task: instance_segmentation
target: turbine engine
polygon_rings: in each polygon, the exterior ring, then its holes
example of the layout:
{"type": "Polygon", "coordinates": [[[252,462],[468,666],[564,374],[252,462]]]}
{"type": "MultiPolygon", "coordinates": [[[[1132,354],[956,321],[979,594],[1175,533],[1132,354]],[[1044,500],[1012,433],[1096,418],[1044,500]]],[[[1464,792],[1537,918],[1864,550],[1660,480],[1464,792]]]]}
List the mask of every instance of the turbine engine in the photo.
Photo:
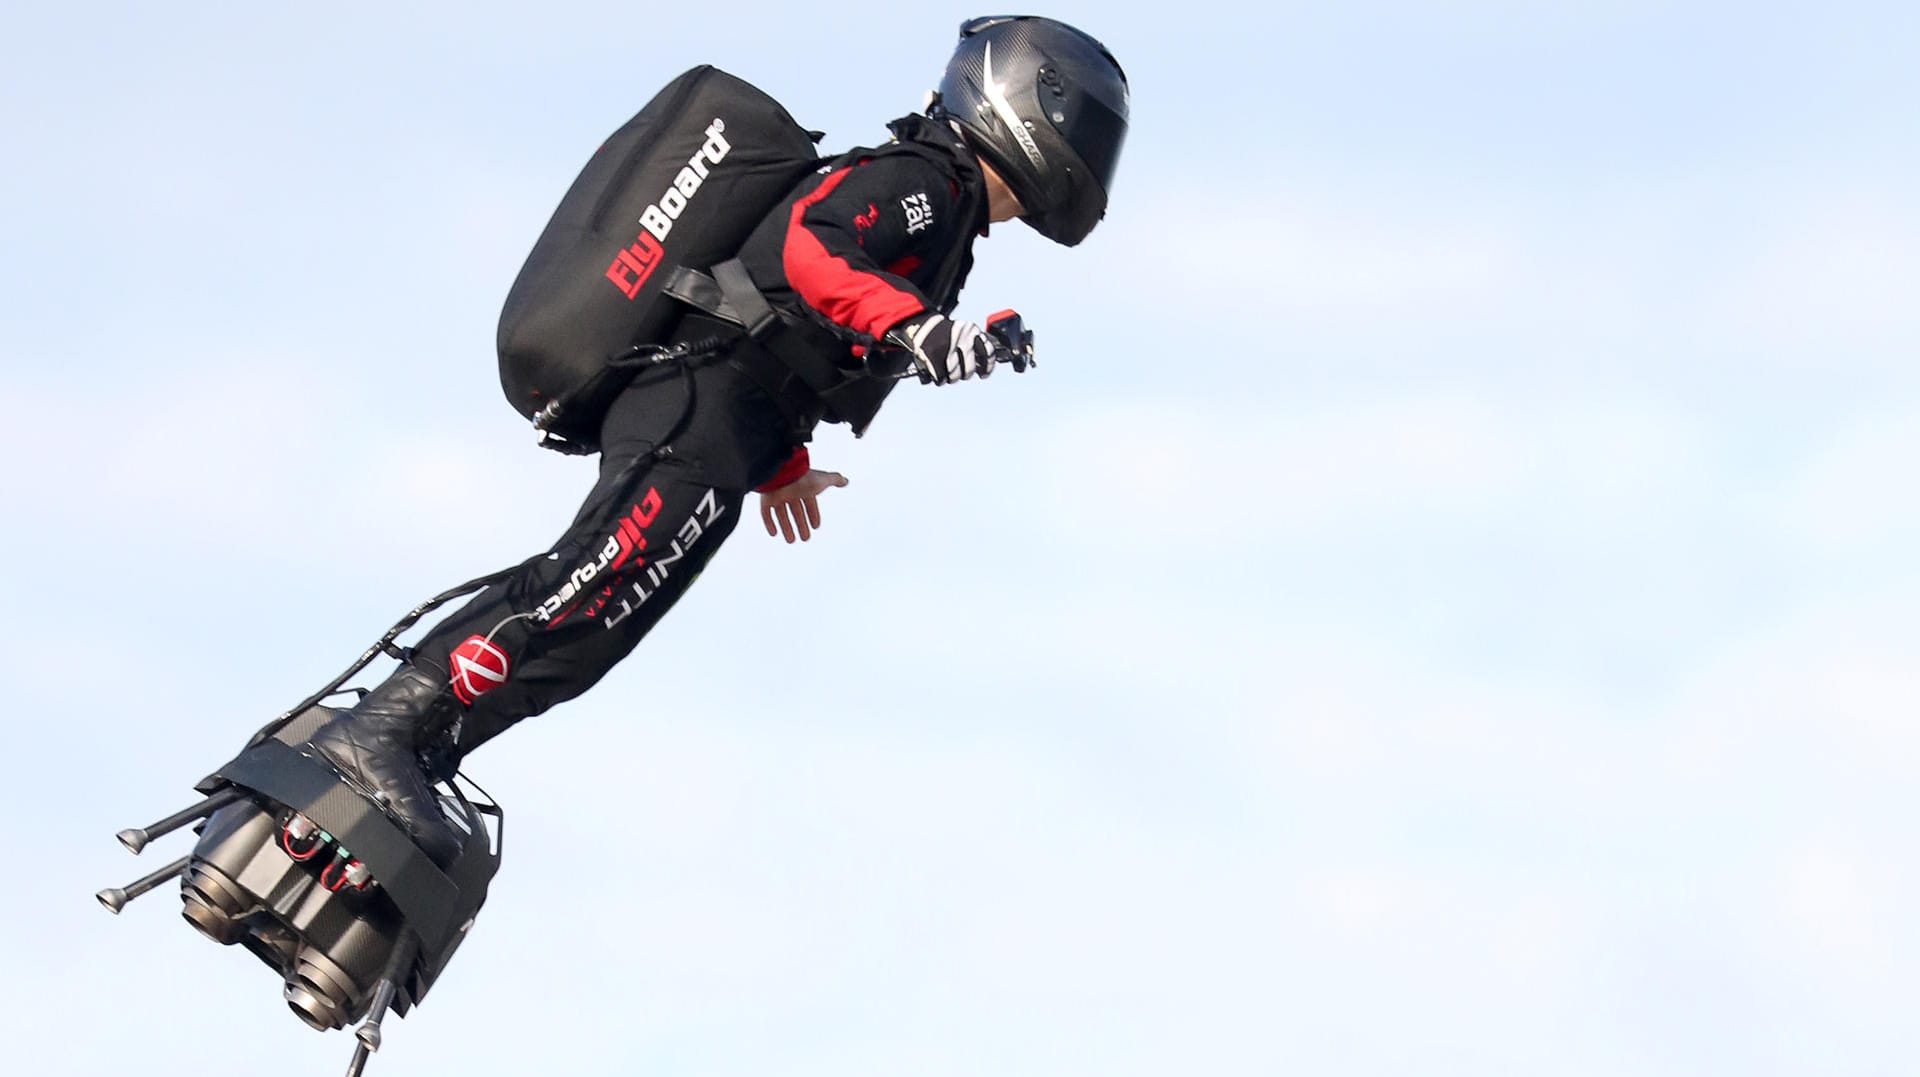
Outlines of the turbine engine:
{"type": "Polygon", "coordinates": [[[342,779],[323,759],[302,751],[310,733],[331,715],[311,704],[273,728],[196,787],[206,799],[149,827],[121,831],[120,842],[137,855],[154,839],[193,824],[199,836],[191,853],[125,887],[103,890],[96,897],[111,912],[177,877],[184,919],[200,934],[221,945],[240,944],[276,972],[291,1011],[310,1027],[326,1032],[361,1021],[348,1077],[358,1077],[380,1043],[382,1022],[389,1011],[404,1015],[424,997],[470,929],[500,863],[504,816],[498,805],[462,776],[436,786],[444,816],[464,836],[460,854],[444,868],[430,860],[376,804],[342,779]]]}

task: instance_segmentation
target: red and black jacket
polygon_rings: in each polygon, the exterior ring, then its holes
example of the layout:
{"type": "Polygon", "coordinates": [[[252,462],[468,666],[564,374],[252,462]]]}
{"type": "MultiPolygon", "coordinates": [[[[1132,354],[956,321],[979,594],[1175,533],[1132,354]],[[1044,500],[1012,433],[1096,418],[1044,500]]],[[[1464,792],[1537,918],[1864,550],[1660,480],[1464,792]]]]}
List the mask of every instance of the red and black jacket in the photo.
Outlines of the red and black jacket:
{"type": "Polygon", "coordinates": [[[776,306],[801,306],[837,325],[875,339],[903,319],[929,309],[950,312],[971,265],[971,241],[986,230],[987,214],[984,181],[970,151],[950,126],[912,115],[889,125],[897,139],[881,147],[852,150],[807,179],[751,236],[740,254],[755,282],[776,306]]]}
{"type": "MultiPolygon", "coordinates": [[[[843,382],[824,394],[826,419],[864,429],[894,381],[868,375],[861,361],[864,350],[899,322],[927,310],[951,313],[972,262],[971,245],[987,229],[987,201],[983,176],[972,153],[949,125],[912,115],[888,125],[896,138],[884,146],[851,150],[806,179],[752,234],[739,256],[760,292],[792,321],[831,330],[808,337],[811,350],[828,353],[843,382]]],[[[795,478],[806,471],[803,447],[775,481],[795,478]]]]}

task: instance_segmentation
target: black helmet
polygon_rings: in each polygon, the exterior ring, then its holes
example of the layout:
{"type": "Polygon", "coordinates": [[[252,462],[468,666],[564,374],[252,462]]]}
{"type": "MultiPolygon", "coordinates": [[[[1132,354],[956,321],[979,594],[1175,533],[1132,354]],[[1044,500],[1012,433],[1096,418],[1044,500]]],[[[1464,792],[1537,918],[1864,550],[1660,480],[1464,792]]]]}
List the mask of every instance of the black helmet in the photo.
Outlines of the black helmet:
{"type": "Polygon", "coordinates": [[[1070,247],[1082,241],[1105,214],[1109,192],[1128,125],[1129,92],[1125,74],[1113,56],[1095,39],[1065,23],[1034,16],[991,16],[963,23],[960,42],[939,86],[936,110],[959,124],[971,145],[1004,179],[1025,210],[1025,221],[1046,237],[1070,247]]]}

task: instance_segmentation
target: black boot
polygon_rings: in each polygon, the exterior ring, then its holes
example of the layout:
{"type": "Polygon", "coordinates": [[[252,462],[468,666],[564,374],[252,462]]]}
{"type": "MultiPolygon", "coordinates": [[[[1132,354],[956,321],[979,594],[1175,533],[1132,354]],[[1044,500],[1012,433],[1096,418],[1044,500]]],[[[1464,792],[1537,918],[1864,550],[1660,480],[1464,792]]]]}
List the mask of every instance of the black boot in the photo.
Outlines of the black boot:
{"type": "Polygon", "coordinates": [[[421,754],[439,747],[459,718],[461,708],[448,689],[444,675],[405,664],[348,711],[339,712],[310,736],[308,746],[334,765],[343,776],[380,804],[430,859],[444,868],[458,856],[463,842],[441,811],[421,754]]]}

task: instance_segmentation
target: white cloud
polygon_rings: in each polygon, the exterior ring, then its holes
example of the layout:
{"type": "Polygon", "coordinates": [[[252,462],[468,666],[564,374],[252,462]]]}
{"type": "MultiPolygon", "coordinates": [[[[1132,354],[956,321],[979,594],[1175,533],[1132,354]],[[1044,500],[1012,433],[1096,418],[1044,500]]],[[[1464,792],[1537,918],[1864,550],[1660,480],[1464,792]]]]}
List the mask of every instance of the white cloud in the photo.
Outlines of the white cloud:
{"type": "Polygon", "coordinates": [[[1161,195],[1164,202],[1134,207],[1127,218],[1107,225],[1125,234],[1121,244],[1151,253],[1157,302],[1200,318],[1195,328],[1204,333],[1208,318],[1222,313],[1238,326],[1258,312],[1267,331],[1281,339],[1290,333],[1289,323],[1303,316],[1338,322],[1485,315],[1512,299],[1511,284],[1523,271],[1524,250],[1510,232],[1513,223],[1457,206],[1444,213],[1398,200],[1399,196],[1355,189],[1330,193],[1280,183],[1275,190],[1197,187],[1161,195]]]}
{"type": "Polygon", "coordinates": [[[1512,517],[1509,526],[1534,527],[1547,503],[1553,516],[1603,526],[1652,506],[1667,507],[1721,466],[1710,429],[1656,400],[1623,396],[1562,400],[1412,391],[1345,400],[1281,403],[1257,398],[1232,402],[1173,397],[1150,401],[1116,400],[1079,407],[1033,443],[1007,446],[1010,458],[1042,461],[1050,489],[1040,515],[1063,534],[1083,532],[1106,511],[1139,521],[1098,529],[1102,545],[1131,556],[1164,544],[1173,534],[1186,549],[1260,548],[1343,533],[1383,537],[1389,527],[1411,528],[1402,537],[1453,531],[1479,519],[1512,517]],[[1138,445],[1138,450],[1113,456],[1115,445],[1138,445]]]}
{"type": "Polygon", "coordinates": [[[1886,954],[1893,939],[1886,933],[1879,901],[1895,896],[1874,885],[1868,865],[1877,858],[1832,842],[1808,845],[1792,851],[1779,882],[1780,897],[1788,920],[1798,927],[1801,940],[1812,945],[1816,958],[1853,965],[1886,954]]]}
{"type": "Polygon", "coordinates": [[[1742,382],[1763,371],[1900,377],[1920,341],[1920,315],[1909,298],[1920,281],[1920,222],[1904,190],[1867,187],[1837,168],[1824,173],[1598,175],[1584,183],[1506,191],[1502,198],[1452,178],[1423,191],[1368,173],[1289,175],[1257,193],[1198,174],[1120,228],[1130,248],[1153,252],[1154,302],[1136,313],[1206,357],[1208,375],[1249,352],[1286,367],[1281,378],[1316,383],[1330,364],[1422,381],[1497,368],[1519,384],[1565,368],[1610,381],[1629,379],[1684,385],[1707,369],[1742,382]]]}
{"type": "Polygon", "coordinates": [[[1822,557],[1859,556],[1880,552],[1897,556],[1897,549],[1910,549],[1920,529],[1920,483],[1914,482],[1914,463],[1920,460],[1920,398],[1865,409],[1856,421],[1835,433],[1830,442],[1799,464],[1770,510],[1776,525],[1822,557]]]}
{"type": "Polygon", "coordinates": [[[1702,296],[1706,330],[1767,353],[1798,354],[1811,369],[1833,377],[1857,366],[1878,371],[1910,370],[1910,358],[1920,347],[1920,307],[1912,299],[1920,287],[1920,219],[1909,190],[1894,191],[1862,186],[1855,179],[1792,197],[1754,231],[1752,255],[1702,296]]]}

